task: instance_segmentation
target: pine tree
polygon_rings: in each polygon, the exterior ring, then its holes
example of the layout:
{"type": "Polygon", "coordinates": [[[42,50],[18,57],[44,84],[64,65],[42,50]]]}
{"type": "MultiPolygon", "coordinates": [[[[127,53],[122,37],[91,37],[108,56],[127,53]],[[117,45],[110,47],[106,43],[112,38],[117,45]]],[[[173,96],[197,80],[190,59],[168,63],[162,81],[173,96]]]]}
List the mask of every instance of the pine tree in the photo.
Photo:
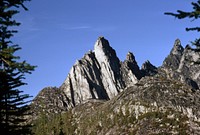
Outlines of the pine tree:
{"type": "Polygon", "coordinates": [[[34,70],[35,66],[32,66],[25,61],[20,61],[20,56],[15,56],[15,52],[21,49],[20,47],[12,42],[11,39],[17,31],[16,30],[12,30],[13,26],[17,26],[21,25],[17,21],[13,19],[13,16],[19,13],[19,8],[23,8],[23,9],[27,10],[23,3],[31,0],[0,0],[0,131],[6,135],[17,135],[30,134],[29,125],[27,125],[25,117],[29,108],[26,100],[31,97],[27,94],[23,94],[23,90],[22,92],[19,87],[27,84],[23,82],[25,78],[25,74],[29,74],[34,70]]]}
{"type": "MultiPolygon", "coordinates": [[[[177,10],[177,13],[166,12],[165,14],[167,15],[171,15],[179,19],[183,19],[188,18],[192,19],[192,21],[196,20],[200,18],[200,0],[196,1],[198,2],[193,2],[191,3],[193,10],[189,12],[186,12],[181,10],[177,10]]],[[[200,51],[200,38],[197,38],[196,40],[191,43],[196,46],[196,51],[200,51]]],[[[200,32],[200,28],[198,25],[197,27],[187,28],[186,27],[186,31],[195,31],[200,32]]]]}

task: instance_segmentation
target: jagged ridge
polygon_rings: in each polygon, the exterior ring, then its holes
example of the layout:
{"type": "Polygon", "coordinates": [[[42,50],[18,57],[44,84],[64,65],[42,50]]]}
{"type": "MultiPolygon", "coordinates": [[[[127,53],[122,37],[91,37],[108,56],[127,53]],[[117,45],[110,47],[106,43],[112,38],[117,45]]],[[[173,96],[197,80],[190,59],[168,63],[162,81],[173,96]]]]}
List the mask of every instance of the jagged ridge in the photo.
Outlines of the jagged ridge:
{"type": "Polygon", "coordinates": [[[185,83],[186,83],[192,87],[194,89],[199,89],[200,85],[200,64],[194,64],[200,60],[200,53],[195,51],[188,45],[184,48],[183,48],[179,39],[177,39],[174,44],[174,46],[167,58],[164,61],[162,67],[167,73],[167,77],[169,78],[173,78],[185,83]]]}
{"type": "Polygon", "coordinates": [[[91,52],[86,53],[82,59],[77,61],[70,71],[68,76],[60,88],[68,96],[74,107],[75,106],[89,99],[103,99],[107,100],[114,97],[126,87],[133,85],[138,82],[142,75],[133,54],[129,52],[127,55],[127,59],[123,62],[119,60],[114,49],[110,46],[108,41],[104,37],[100,37],[96,42],[94,47],[94,51],[89,51],[91,52]]]}
{"type": "MultiPolygon", "coordinates": [[[[148,61],[143,64],[141,70],[139,67],[132,52],[128,52],[125,62],[120,61],[117,56],[115,50],[110,46],[108,41],[103,37],[99,37],[95,44],[93,51],[86,53],[82,59],[77,61],[71,69],[65,81],[57,91],[60,91],[59,94],[52,91],[55,97],[57,96],[62,98],[55,98],[53,101],[50,96],[43,94],[42,99],[41,98],[40,94],[33,100],[32,106],[38,106],[32,108],[41,108],[38,110],[44,110],[48,112],[52,112],[53,108],[59,108],[55,109],[54,113],[61,112],[57,110],[65,111],[69,109],[85,102],[91,99],[109,100],[116,96],[126,88],[137,84],[140,79],[146,76],[160,75],[170,79],[172,78],[188,84],[193,89],[198,89],[200,85],[200,70],[199,72],[200,66],[198,65],[191,64],[190,59],[198,61],[199,55],[195,52],[188,46],[184,49],[181,44],[180,40],[177,39],[168,57],[164,61],[162,66],[158,68],[154,66],[148,61]],[[40,100],[45,100],[46,107],[40,106],[40,100]],[[51,103],[51,106],[47,105],[51,103]],[[60,100],[62,101],[55,101],[60,100]]],[[[46,92],[46,89],[42,90],[46,92]]]]}

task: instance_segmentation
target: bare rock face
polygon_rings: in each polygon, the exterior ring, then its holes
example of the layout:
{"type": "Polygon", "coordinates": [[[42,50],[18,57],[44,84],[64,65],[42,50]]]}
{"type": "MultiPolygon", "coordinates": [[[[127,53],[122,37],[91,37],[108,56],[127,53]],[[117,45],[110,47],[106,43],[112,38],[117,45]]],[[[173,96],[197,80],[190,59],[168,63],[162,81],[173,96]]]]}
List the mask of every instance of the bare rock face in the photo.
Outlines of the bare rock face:
{"type": "Polygon", "coordinates": [[[103,86],[106,91],[107,91],[109,98],[111,98],[115,96],[120,92],[123,87],[124,89],[124,84],[120,71],[120,62],[116,54],[115,50],[111,48],[108,41],[102,37],[100,37],[95,44],[94,54],[100,66],[101,77],[103,86]]]}
{"type": "MultiPolygon", "coordinates": [[[[99,37],[94,46],[94,50],[89,52],[84,55],[82,59],[76,61],[76,62],[71,69],[66,79],[60,88],[56,88],[56,93],[53,88],[46,88],[40,92],[34,100],[32,104],[32,108],[36,108],[43,111],[52,111],[52,107],[58,108],[62,111],[67,110],[85,102],[92,99],[105,100],[109,100],[116,96],[120,92],[125,88],[133,85],[137,83],[142,76],[141,72],[133,54],[129,52],[125,61],[121,62],[117,56],[115,50],[110,46],[108,41],[103,37],[99,37]],[[40,103],[46,105],[45,107],[41,106],[40,103]],[[52,96],[55,99],[51,99],[52,96]],[[60,104],[63,103],[63,105],[60,104]]],[[[55,113],[58,111],[55,109],[55,113]]]]}
{"type": "Polygon", "coordinates": [[[134,57],[133,53],[129,52],[128,53],[126,57],[126,60],[123,62],[122,62],[121,66],[122,64],[121,68],[122,76],[125,83],[126,87],[131,86],[132,86],[137,83],[140,78],[141,80],[142,75],[138,65],[135,59],[135,55],[134,57]]]}
{"type": "Polygon", "coordinates": [[[199,62],[200,58],[200,53],[198,52],[197,52],[188,45],[184,48],[182,46],[180,40],[177,39],[175,42],[174,46],[171,51],[167,58],[164,61],[162,67],[167,73],[169,78],[172,78],[177,79],[189,85],[194,89],[199,89],[200,85],[200,64],[195,64],[199,62]]]}
{"type": "Polygon", "coordinates": [[[77,61],[73,67],[71,69],[68,75],[68,76],[60,88],[67,96],[68,98],[69,96],[70,101],[73,105],[74,106],[88,99],[93,99],[91,98],[98,99],[109,99],[109,98],[102,84],[101,77],[100,66],[97,60],[96,60],[94,52],[91,52],[91,51],[85,55],[82,59],[77,61]]]}
{"type": "Polygon", "coordinates": [[[174,44],[174,46],[171,51],[167,58],[165,59],[163,63],[163,67],[164,67],[169,70],[176,70],[178,67],[180,63],[181,58],[183,54],[184,48],[183,48],[179,39],[177,39],[174,44]]]}
{"type": "Polygon", "coordinates": [[[66,95],[70,100],[74,107],[75,106],[89,99],[103,99],[108,100],[112,98],[122,91],[126,86],[133,85],[141,78],[140,70],[134,57],[132,53],[128,53],[126,61],[122,63],[118,58],[114,49],[110,46],[108,41],[103,37],[99,37],[94,46],[94,50],[87,53],[82,59],[77,61],[70,71],[68,76],[60,88],[66,95]]]}

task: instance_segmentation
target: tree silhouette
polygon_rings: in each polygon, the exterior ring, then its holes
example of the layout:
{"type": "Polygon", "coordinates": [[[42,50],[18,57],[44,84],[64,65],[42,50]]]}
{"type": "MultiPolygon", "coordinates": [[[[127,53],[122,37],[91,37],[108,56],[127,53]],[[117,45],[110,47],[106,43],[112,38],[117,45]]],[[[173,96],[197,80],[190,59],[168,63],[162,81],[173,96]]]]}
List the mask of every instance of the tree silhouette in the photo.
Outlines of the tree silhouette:
{"type": "MultiPolygon", "coordinates": [[[[190,18],[192,22],[193,21],[196,20],[200,18],[200,0],[196,1],[198,2],[193,2],[191,3],[193,10],[189,12],[186,12],[181,10],[177,10],[177,13],[166,12],[165,15],[171,15],[179,19],[181,19],[190,18]]],[[[196,50],[199,51],[200,51],[200,38],[197,38],[196,40],[191,43],[197,47],[196,50]]],[[[200,32],[200,27],[198,26],[196,27],[186,28],[186,31],[195,31],[200,32]]]]}
{"type": "Polygon", "coordinates": [[[18,30],[12,30],[13,26],[17,26],[21,25],[17,21],[13,19],[13,16],[19,13],[19,8],[23,8],[23,9],[27,10],[23,3],[31,0],[0,0],[0,130],[2,134],[9,135],[21,135],[30,133],[29,127],[26,123],[26,119],[27,111],[29,110],[29,106],[27,104],[28,101],[24,101],[31,97],[27,94],[23,94],[23,91],[19,90],[20,86],[27,84],[23,82],[26,73],[30,74],[34,70],[35,66],[32,66],[25,61],[20,61],[20,56],[15,56],[15,52],[21,49],[20,47],[12,42],[11,39],[18,30]]]}

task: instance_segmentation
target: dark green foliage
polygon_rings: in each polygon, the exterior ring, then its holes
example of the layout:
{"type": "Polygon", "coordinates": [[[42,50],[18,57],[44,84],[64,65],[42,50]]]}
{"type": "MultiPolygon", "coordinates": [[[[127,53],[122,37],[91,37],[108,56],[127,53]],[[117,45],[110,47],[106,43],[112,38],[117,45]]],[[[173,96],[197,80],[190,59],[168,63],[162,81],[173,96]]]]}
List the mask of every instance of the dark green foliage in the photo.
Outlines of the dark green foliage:
{"type": "Polygon", "coordinates": [[[22,81],[25,79],[25,73],[31,73],[35,67],[29,64],[24,61],[20,62],[20,56],[15,56],[15,52],[21,49],[18,45],[12,43],[11,39],[17,31],[16,30],[12,30],[13,26],[18,26],[21,24],[12,18],[14,15],[19,13],[19,8],[21,7],[27,10],[23,3],[31,0],[1,0],[0,3],[0,122],[1,132],[9,135],[28,134],[30,133],[29,129],[29,125],[25,125],[25,115],[27,115],[27,110],[29,110],[27,103],[28,101],[25,102],[24,100],[30,97],[28,94],[23,94],[22,95],[23,91],[19,90],[19,87],[27,84],[22,81]]]}
{"type": "MultiPolygon", "coordinates": [[[[192,21],[196,20],[200,18],[200,0],[196,1],[198,2],[192,2],[191,4],[193,8],[193,10],[189,12],[181,11],[183,10],[177,10],[177,13],[166,12],[165,14],[167,15],[171,15],[179,19],[183,19],[188,18],[192,19],[192,21]]],[[[187,28],[186,27],[186,31],[195,31],[200,32],[200,28],[198,25],[197,27],[187,28]]],[[[193,42],[191,43],[196,46],[199,51],[200,51],[199,49],[200,45],[200,38],[198,38],[193,42]]]]}

